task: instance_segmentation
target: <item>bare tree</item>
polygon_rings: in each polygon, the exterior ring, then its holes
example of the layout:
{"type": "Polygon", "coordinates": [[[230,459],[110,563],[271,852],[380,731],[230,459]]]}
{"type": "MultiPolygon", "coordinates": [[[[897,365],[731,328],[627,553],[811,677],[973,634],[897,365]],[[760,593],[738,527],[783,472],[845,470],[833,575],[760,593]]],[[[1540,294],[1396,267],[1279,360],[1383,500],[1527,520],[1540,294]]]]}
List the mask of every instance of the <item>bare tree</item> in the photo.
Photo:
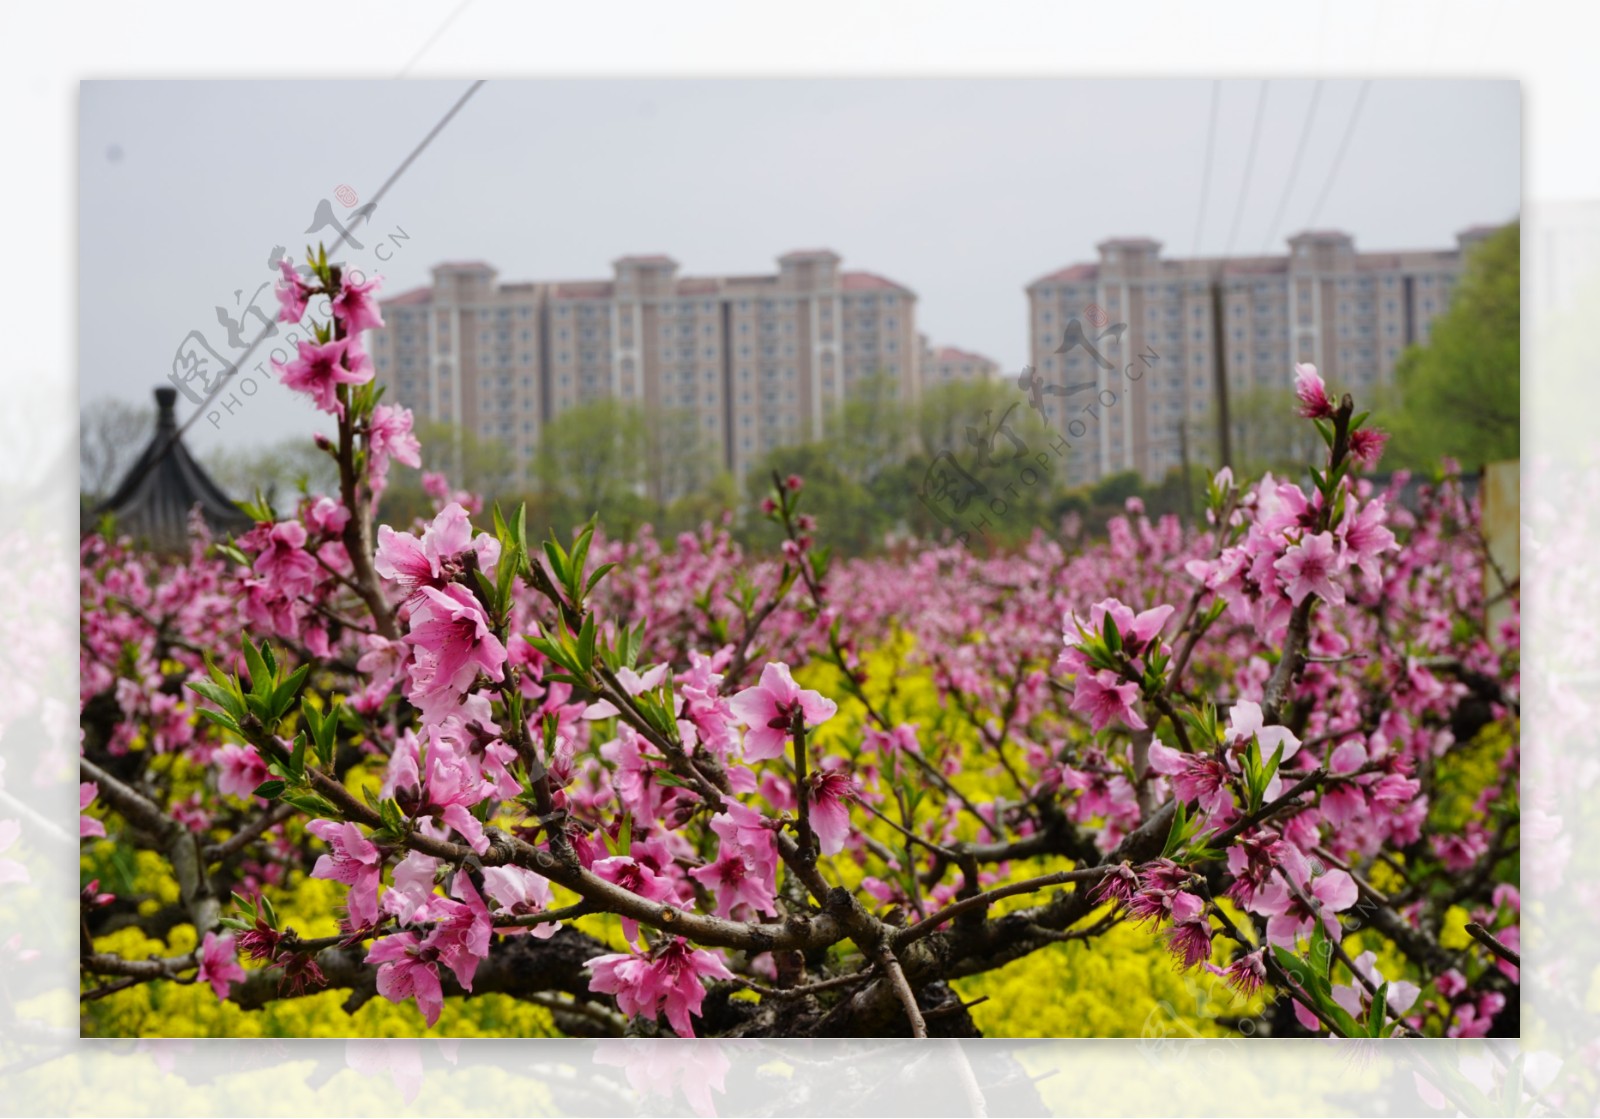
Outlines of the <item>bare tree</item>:
{"type": "Polygon", "coordinates": [[[87,403],[80,411],[80,492],[97,500],[107,496],[141,451],[153,428],[153,414],[150,408],[111,398],[104,398],[87,403]]]}
{"type": "Polygon", "coordinates": [[[333,457],[305,440],[286,439],[270,445],[238,448],[218,448],[204,455],[203,465],[218,485],[234,500],[251,499],[258,491],[264,496],[292,504],[295,495],[303,488],[327,493],[338,481],[338,469],[333,457]]]}

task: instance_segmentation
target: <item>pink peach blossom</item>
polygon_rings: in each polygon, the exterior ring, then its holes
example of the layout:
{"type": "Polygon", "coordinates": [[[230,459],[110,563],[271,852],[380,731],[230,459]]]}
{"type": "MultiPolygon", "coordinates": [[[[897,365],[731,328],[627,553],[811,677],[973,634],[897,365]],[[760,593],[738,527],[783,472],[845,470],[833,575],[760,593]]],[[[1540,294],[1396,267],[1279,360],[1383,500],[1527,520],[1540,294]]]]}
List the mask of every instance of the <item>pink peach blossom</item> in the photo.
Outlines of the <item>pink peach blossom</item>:
{"type": "Polygon", "coordinates": [[[798,712],[809,726],[819,725],[832,718],[837,711],[837,704],[813,690],[801,689],[793,679],[787,664],[776,662],[764,666],[759,684],[738,693],[728,702],[733,713],[748,729],[744,742],[746,760],[757,761],[781,757],[785,751],[794,716],[798,712]]]}

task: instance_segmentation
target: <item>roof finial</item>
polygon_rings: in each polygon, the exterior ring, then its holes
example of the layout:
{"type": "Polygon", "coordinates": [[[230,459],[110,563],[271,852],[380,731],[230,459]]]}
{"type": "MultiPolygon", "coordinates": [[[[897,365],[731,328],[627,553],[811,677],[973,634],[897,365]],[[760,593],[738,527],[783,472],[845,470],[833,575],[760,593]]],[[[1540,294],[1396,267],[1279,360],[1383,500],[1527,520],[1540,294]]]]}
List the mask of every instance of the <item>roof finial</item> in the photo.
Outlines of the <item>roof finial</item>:
{"type": "Polygon", "coordinates": [[[165,432],[176,428],[175,405],[178,393],[175,388],[167,386],[156,387],[154,393],[158,410],[157,428],[165,432]]]}

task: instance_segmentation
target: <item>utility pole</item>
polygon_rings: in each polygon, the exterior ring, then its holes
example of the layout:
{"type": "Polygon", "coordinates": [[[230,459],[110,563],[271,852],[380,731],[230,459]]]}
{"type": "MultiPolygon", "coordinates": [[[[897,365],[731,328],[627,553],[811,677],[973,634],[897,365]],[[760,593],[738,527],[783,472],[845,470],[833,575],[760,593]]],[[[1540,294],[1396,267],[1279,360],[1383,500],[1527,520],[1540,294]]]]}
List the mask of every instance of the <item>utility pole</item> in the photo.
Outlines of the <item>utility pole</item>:
{"type": "Polygon", "coordinates": [[[1195,518],[1193,487],[1190,470],[1190,461],[1187,434],[1188,417],[1186,413],[1180,420],[1178,427],[1180,462],[1183,484],[1183,494],[1185,514],[1189,522],[1193,525],[1195,518]]]}
{"type": "Polygon", "coordinates": [[[1222,287],[1223,265],[1219,263],[1212,273],[1211,291],[1212,299],[1214,373],[1217,410],[1218,451],[1221,465],[1231,467],[1231,427],[1229,407],[1229,386],[1226,356],[1225,321],[1222,287]]]}

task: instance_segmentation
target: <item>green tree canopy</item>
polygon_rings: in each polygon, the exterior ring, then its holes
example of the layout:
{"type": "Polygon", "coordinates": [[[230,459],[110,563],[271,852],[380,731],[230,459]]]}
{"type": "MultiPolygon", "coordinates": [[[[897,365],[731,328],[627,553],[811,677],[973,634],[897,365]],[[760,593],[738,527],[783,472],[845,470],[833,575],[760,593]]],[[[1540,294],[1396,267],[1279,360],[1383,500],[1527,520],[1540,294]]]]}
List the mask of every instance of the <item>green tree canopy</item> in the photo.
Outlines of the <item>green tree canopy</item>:
{"type": "Polygon", "coordinates": [[[521,473],[511,449],[494,439],[480,438],[467,428],[444,422],[419,421],[414,431],[421,443],[421,470],[401,469],[391,470],[389,487],[382,496],[382,513],[393,523],[409,523],[410,518],[431,516],[432,502],[422,487],[422,474],[426,472],[442,473],[453,487],[468,489],[491,500],[503,499],[521,487],[521,473]]]}
{"type": "Polygon", "coordinates": [[[1456,457],[1465,467],[1520,457],[1520,226],[1516,222],[1488,237],[1470,252],[1464,274],[1447,311],[1434,322],[1429,343],[1410,347],[1400,355],[1396,373],[1398,406],[1383,418],[1393,435],[1385,465],[1425,468],[1434,465],[1442,455],[1456,457]]]}

